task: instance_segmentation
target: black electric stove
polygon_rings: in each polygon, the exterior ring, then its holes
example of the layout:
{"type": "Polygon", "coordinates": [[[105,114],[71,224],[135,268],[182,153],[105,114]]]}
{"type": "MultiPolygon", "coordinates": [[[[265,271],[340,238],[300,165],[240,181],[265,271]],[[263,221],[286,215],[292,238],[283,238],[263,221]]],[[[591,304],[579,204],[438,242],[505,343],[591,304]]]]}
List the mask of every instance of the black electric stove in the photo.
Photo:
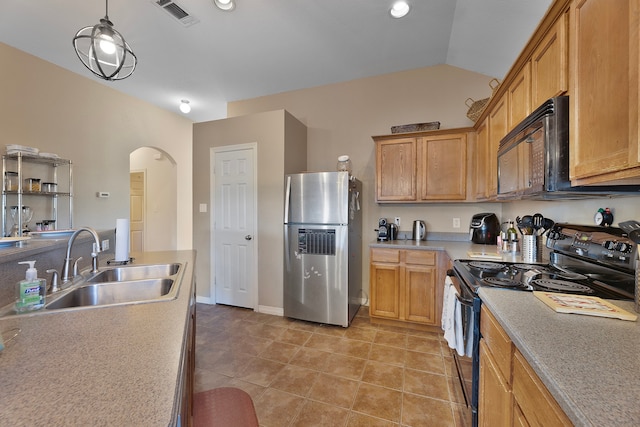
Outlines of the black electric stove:
{"type": "Polygon", "coordinates": [[[610,299],[633,299],[635,284],[635,257],[637,249],[635,243],[629,239],[627,233],[620,228],[565,224],[556,224],[549,234],[546,246],[550,251],[548,264],[532,264],[499,262],[472,260],[455,260],[454,269],[462,281],[476,294],[479,287],[486,286],[525,291],[533,290],[590,295],[610,299]]]}
{"type": "MultiPolygon", "coordinates": [[[[524,291],[538,291],[555,292],[595,296],[608,299],[633,299],[635,280],[634,276],[617,270],[595,265],[583,265],[582,272],[562,268],[552,265],[495,262],[472,260],[455,260],[454,267],[461,276],[461,279],[477,293],[478,288],[482,286],[524,291]]],[[[575,260],[571,260],[572,264],[576,264],[575,260]]]]}
{"type": "Polygon", "coordinates": [[[478,426],[480,312],[482,303],[478,295],[479,287],[491,287],[519,291],[543,291],[595,296],[607,299],[634,300],[636,245],[622,229],[613,227],[600,227],[565,224],[556,224],[549,232],[546,246],[549,251],[549,264],[534,264],[472,260],[455,260],[452,270],[448,274],[459,292],[457,298],[462,307],[463,341],[473,340],[471,356],[459,356],[456,350],[452,352],[466,400],[472,414],[472,427],[478,426]],[[470,382],[467,375],[469,365],[472,373],[470,382]]]}

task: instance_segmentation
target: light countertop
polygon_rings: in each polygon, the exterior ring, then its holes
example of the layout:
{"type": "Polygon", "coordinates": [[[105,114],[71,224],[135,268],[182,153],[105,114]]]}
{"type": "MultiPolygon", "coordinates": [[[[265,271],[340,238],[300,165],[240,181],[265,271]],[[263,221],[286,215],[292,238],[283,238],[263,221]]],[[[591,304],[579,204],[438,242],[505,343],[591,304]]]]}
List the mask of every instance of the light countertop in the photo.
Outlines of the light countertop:
{"type": "MultiPolygon", "coordinates": [[[[557,313],[540,301],[531,293],[481,287],[479,293],[483,302],[495,316],[498,321],[571,420],[577,426],[640,426],[640,406],[637,401],[640,394],[640,322],[636,322],[582,315],[557,313]]],[[[620,307],[635,314],[633,301],[610,301],[620,307]]]]}
{"type": "Polygon", "coordinates": [[[509,262],[520,262],[521,258],[520,253],[515,254],[509,253],[498,253],[496,245],[488,245],[474,244],[467,240],[463,241],[433,240],[429,239],[420,241],[408,240],[400,240],[386,241],[382,242],[378,241],[371,242],[369,246],[372,248],[389,248],[408,249],[445,251],[452,260],[461,259],[470,259],[469,252],[480,254],[484,253],[492,256],[478,259],[500,261],[492,258],[496,256],[500,256],[502,261],[509,262]]]}
{"type": "Polygon", "coordinates": [[[58,426],[79,425],[109,425],[164,426],[172,424],[178,409],[176,396],[180,379],[181,359],[185,343],[195,256],[194,251],[136,253],[136,264],[179,262],[185,267],[176,299],[151,303],[45,312],[0,318],[0,332],[20,327],[21,332],[0,354],[0,425],[58,426]]]}

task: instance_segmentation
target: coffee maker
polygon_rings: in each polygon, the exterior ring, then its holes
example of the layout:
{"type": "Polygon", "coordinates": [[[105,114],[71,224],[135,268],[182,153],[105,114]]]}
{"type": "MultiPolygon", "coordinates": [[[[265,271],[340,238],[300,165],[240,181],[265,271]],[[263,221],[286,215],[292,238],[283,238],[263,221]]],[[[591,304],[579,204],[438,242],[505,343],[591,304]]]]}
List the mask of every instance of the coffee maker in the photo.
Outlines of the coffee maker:
{"type": "Polygon", "coordinates": [[[389,225],[386,218],[380,218],[379,220],[378,229],[374,230],[378,232],[377,240],[380,241],[385,241],[389,240],[389,225]]]}

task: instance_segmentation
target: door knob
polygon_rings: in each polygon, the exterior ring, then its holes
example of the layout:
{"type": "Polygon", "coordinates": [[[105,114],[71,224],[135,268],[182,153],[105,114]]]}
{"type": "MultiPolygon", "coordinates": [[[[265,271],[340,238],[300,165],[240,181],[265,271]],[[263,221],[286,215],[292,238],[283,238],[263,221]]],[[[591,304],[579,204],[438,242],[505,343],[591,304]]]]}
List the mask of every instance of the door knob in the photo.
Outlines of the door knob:
{"type": "Polygon", "coordinates": [[[245,240],[252,240],[252,236],[250,235],[246,235],[245,238],[245,240]]]}

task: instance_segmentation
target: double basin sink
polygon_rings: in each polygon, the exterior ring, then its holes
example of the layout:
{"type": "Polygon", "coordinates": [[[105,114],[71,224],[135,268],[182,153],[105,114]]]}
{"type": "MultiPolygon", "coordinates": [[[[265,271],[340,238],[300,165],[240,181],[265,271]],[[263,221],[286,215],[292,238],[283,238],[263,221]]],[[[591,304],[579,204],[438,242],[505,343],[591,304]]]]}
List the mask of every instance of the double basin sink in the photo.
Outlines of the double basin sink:
{"type": "Polygon", "coordinates": [[[165,264],[126,266],[108,267],[92,275],[88,276],[72,288],[60,292],[59,296],[55,294],[46,297],[51,301],[45,304],[45,310],[54,310],[83,307],[129,304],[170,300],[176,297],[179,285],[177,277],[182,265],[178,263],[165,264]]]}

